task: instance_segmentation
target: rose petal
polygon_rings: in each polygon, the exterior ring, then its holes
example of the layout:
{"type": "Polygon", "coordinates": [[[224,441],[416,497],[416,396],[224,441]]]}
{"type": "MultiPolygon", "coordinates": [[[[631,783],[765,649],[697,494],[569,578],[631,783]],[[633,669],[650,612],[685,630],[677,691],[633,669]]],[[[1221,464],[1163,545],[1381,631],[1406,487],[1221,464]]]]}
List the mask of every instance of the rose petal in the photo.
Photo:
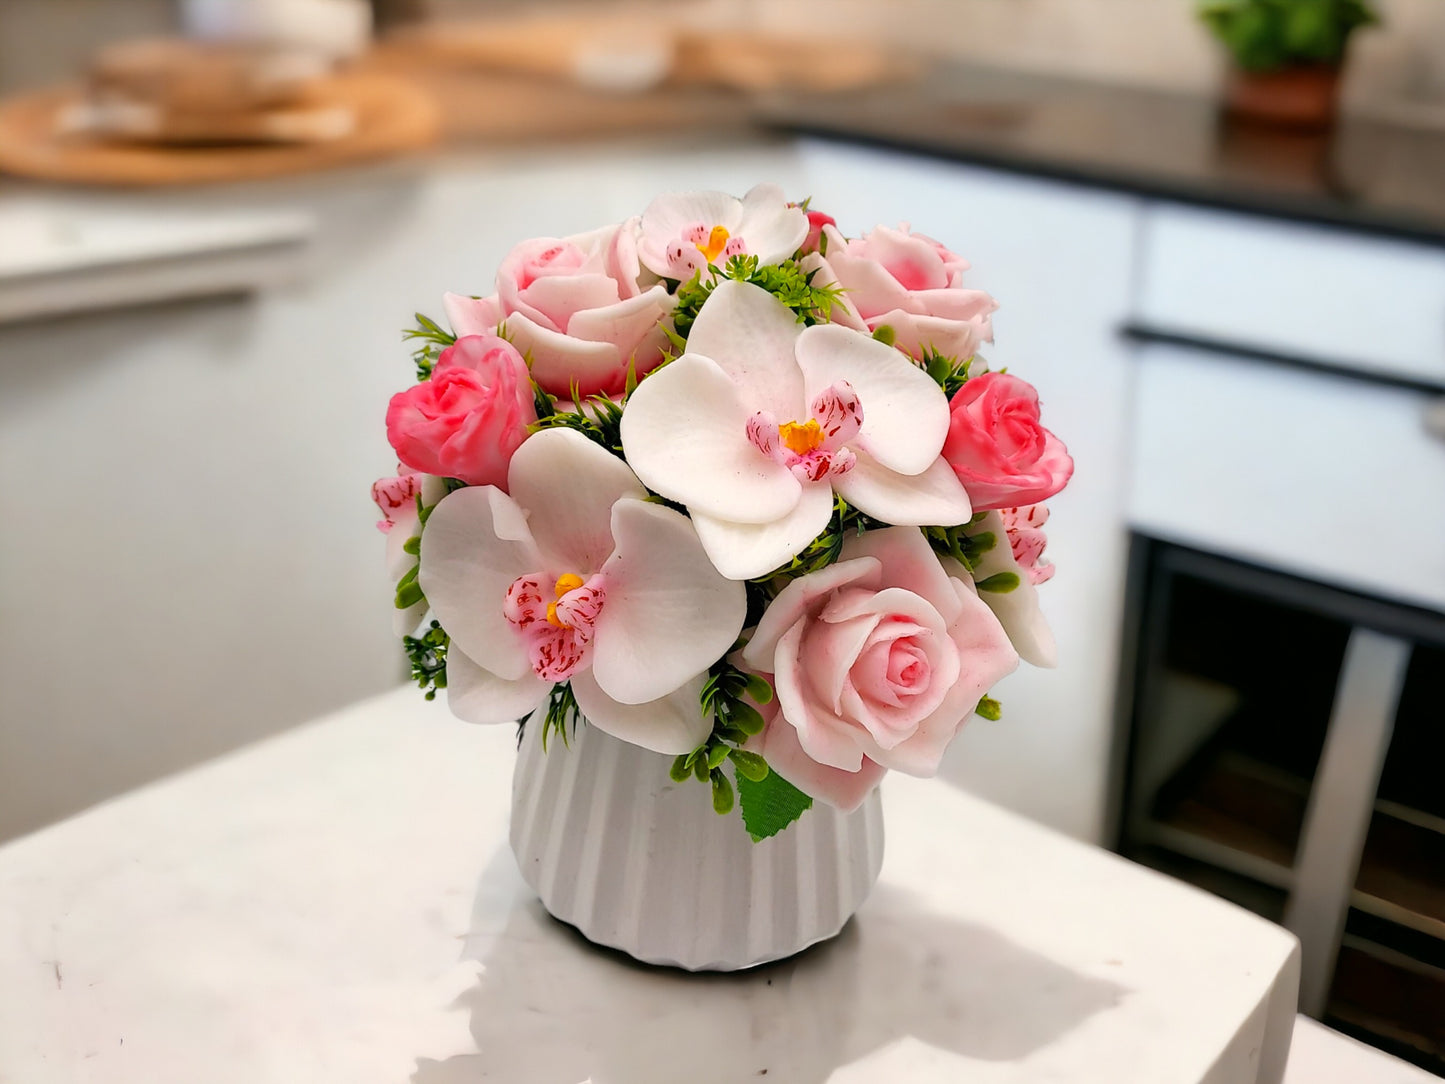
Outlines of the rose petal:
{"type": "Polygon", "coordinates": [[[662,754],[675,755],[692,752],[711,734],[712,722],[702,716],[699,700],[706,675],[699,675],[669,695],[643,704],[625,704],[615,701],[602,690],[591,671],[582,671],[572,677],[571,686],[579,710],[588,723],[621,740],[662,754]]]}
{"type": "MultiPolygon", "coordinates": [[[[654,355],[664,340],[658,325],[674,306],[664,287],[658,285],[645,292],[608,306],[577,312],[567,326],[567,334],[591,341],[608,342],[616,346],[624,359],[639,351],[640,343],[651,342],[654,355]]],[[[655,362],[656,358],[639,356],[638,363],[655,362]]]]}
{"type": "Polygon", "coordinates": [[[928,469],[942,449],[950,425],[949,402],[939,385],[897,350],[867,336],[836,325],[821,325],[807,328],[799,338],[796,351],[809,400],[833,384],[846,380],[861,402],[863,415],[858,444],[886,467],[902,474],[916,475],[928,469]]]}
{"type": "Polygon", "coordinates": [[[774,685],[779,707],[786,721],[795,728],[800,745],[809,757],[824,765],[852,772],[861,770],[864,757],[858,742],[853,735],[854,728],[829,716],[826,708],[815,703],[805,684],[804,671],[799,658],[803,633],[807,621],[801,620],[787,630],[779,639],[775,655],[777,669],[774,675],[774,685]]]}
{"type": "Polygon", "coordinates": [[[846,813],[857,809],[876,787],[887,771],[865,756],[858,771],[845,771],[818,763],[803,750],[794,727],[776,710],[755,748],[768,760],[770,769],[814,799],[823,801],[846,813]]]}
{"type": "Polygon", "coordinates": [[[968,522],[972,512],[967,492],[947,463],[939,457],[924,473],[912,475],[898,474],[884,467],[865,451],[856,450],[857,459],[853,469],[833,479],[833,487],[845,501],[872,517],[900,526],[953,526],[968,522]]]}
{"type": "Polygon", "coordinates": [[[503,317],[501,307],[495,295],[487,298],[477,298],[446,292],[443,296],[443,307],[453,334],[458,338],[470,335],[481,335],[494,334],[503,317]]]}
{"type": "Polygon", "coordinates": [[[512,496],[527,513],[530,531],[546,562],[545,570],[554,574],[573,573],[586,578],[601,569],[614,549],[612,530],[613,506],[624,497],[644,498],[647,492],[624,461],[579,433],[565,429],[547,429],[533,435],[515,452],[509,468],[509,488],[512,496]]]}
{"type": "Polygon", "coordinates": [[[749,579],[765,575],[794,558],[825,529],[833,513],[833,493],[827,483],[812,483],[802,487],[800,498],[792,511],[769,523],[736,523],[694,511],[692,518],[699,537],[710,559],[721,574],[731,579],[749,579]]]}
{"type": "Polygon", "coordinates": [[[894,331],[894,347],[913,358],[922,358],[926,351],[963,361],[975,356],[979,343],[979,331],[972,323],[893,310],[869,321],[871,327],[888,326],[894,331]]]}
{"type": "Polygon", "coordinates": [[[753,411],[769,410],[781,421],[804,420],[808,400],[795,352],[802,330],[793,313],[770,293],[753,284],[730,280],[719,283],[701,309],[688,335],[688,352],[709,357],[738,384],[743,402],[753,411]]]}
{"type": "Polygon", "coordinates": [[[598,684],[611,698],[628,705],[648,702],[670,693],[723,656],[737,639],[747,611],[744,584],[723,578],[714,568],[687,517],[658,505],[630,499],[619,501],[612,510],[612,532],[617,548],[602,570],[607,595],[594,643],[593,674],[598,684]]]}
{"type": "Polygon", "coordinates": [[[855,558],[844,558],[814,573],[791,580],[769,604],[741,655],[745,664],[752,669],[768,673],[774,672],[774,655],[779,639],[791,627],[818,601],[846,584],[856,583],[877,588],[880,582],[881,562],[869,555],[855,558]]]}
{"type": "Polygon", "coordinates": [[[593,342],[577,338],[539,326],[520,312],[507,315],[505,326],[514,346],[531,360],[531,372],[534,380],[555,397],[570,398],[572,385],[576,385],[583,396],[600,393],[607,394],[621,391],[625,362],[616,345],[610,342],[593,342]]]}
{"type": "Polygon", "coordinates": [[[526,717],[546,699],[550,684],[539,679],[529,670],[516,680],[506,680],[479,666],[455,647],[447,655],[447,701],[450,712],[463,721],[482,724],[510,723],[526,717]]]}
{"type": "Polygon", "coordinates": [[[620,427],[628,461],[641,480],[657,493],[688,506],[692,512],[765,524],[790,514],[799,504],[800,484],[785,467],[762,455],[747,438],[747,422],[753,411],[743,405],[733,380],[707,357],[689,353],[646,377],[629,398],[620,427]]]}
{"type": "Polygon", "coordinates": [[[546,321],[559,330],[567,330],[574,315],[579,312],[618,304],[621,300],[617,285],[613,280],[600,273],[568,275],[551,275],[539,278],[519,293],[519,302],[545,315],[546,321]]]}
{"type": "Polygon", "coordinates": [[[893,527],[867,531],[845,541],[839,562],[863,558],[873,558],[879,562],[880,569],[879,582],[902,588],[924,599],[936,609],[946,624],[952,624],[957,618],[961,609],[948,575],[922,532],[914,527],[893,527]]]}

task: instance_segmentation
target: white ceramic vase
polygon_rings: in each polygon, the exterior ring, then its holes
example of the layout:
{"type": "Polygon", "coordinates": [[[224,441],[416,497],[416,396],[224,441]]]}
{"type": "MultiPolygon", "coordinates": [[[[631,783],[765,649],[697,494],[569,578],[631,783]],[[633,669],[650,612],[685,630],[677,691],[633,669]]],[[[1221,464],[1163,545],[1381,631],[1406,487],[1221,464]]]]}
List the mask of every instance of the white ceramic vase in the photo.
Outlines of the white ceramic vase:
{"type": "Polygon", "coordinates": [[[867,896],[879,874],[884,853],[881,802],[876,791],[854,813],[844,814],[820,802],[778,835],[753,844],[737,811],[721,817],[712,809],[710,788],[694,780],[674,784],[667,773],[673,759],[621,741],[583,723],[568,746],[554,734],[543,751],[540,715],[525,728],[514,777],[510,841],[522,873],[549,912],[596,943],[619,949],[642,961],[692,970],[733,971],[784,958],[837,934],[867,896]]]}

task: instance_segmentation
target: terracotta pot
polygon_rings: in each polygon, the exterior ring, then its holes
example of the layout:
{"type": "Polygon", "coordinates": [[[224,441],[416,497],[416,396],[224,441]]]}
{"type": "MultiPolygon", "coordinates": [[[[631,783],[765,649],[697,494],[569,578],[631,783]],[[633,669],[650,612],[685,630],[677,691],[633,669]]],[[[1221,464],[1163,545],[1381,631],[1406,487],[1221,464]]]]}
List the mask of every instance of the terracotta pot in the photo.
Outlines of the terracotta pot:
{"type": "Polygon", "coordinates": [[[514,776],[510,842],[522,873],[548,911],[593,942],[621,950],[646,963],[693,970],[732,971],[787,957],[837,934],[867,896],[881,872],[884,822],[876,789],[859,809],[846,815],[820,802],[779,834],[755,844],[750,840],[737,810],[723,817],[713,812],[710,789],[691,780],[674,784],[667,773],[673,759],[618,740],[587,724],[578,725],[569,745],[554,736],[543,750],[541,713],[525,726],[514,776]]]}
{"type": "Polygon", "coordinates": [[[1337,114],[1341,66],[1336,64],[1292,65],[1272,72],[1255,72],[1237,68],[1231,69],[1226,88],[1226,102],[1229,113],[1235,117],[1298,129],[1318,130],[1331,127],[1337,114]]]}

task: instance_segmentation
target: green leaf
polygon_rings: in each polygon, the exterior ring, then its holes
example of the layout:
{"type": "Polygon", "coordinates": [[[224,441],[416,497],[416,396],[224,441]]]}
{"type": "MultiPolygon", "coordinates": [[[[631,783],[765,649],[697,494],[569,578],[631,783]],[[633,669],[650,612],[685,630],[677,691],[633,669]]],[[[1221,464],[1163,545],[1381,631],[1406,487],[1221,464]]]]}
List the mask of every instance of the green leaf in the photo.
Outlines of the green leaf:
{"type": "Polygon", "coordinates": [[[686,781],[691,776],[692,772],[690,761],[690,754],[682,754],[675,758],[669,771],[670,778],[675,782],[681,783],[686,781]]]}
{"type": "Polygon", "coordinates": [[[436,691],[447,688],[446,657],[450,642],[449,636],[441,628],[437,621],[433,620],[426,631],[419,637],[403,636],[403,646],[409,660],[411,678],[425,694],[426,700],[435,700],[436,691]]]}
{"type": "Polygon", "coordinates": [[[707,764],[709,769],[717,769],[727,759],[728,749],[726,745],[719,744],[709,747],[707,754],[707,764]]]}
{"type": "Polygon", "coordinates": [[[765,722],[759,711],[739,700],[732,705],[729,716],[729,722],[749,735],[755,735],[761,733],[765,727],[765,722]]]}
{"type": "Polygon", "coordinates": [[[693,760],[693,771],[695,776],[698,781],[706,781],[709,777],[710,770],[707,761],[707,757],[696,752],[692,754],[693,760]]]}
{"type": "Polygon", "coordinates": [[[415,556],[419,556],[420,546],[421,540],[419,534],[409,538],[403,545],[403,551],[408,554],[415,556]]]}
{"type": "Polygon", "coordinates": [[[746,693],[754,701],[759,704],[768,704],[773,698],[773,689],[766,679],[757,674],[747,674],[746,693]]]}
{"type": "Polygon", "coordinates": [[[734,791],[732,785],[725,774],[720,770],[713,770],[711,774],[713,808],[718,815],[725,815],[731,811],[734,805],[734,791]]]}
{"type": "Polygon", "coordinates": [[[753,782],[760,782],[768,776],[770,769],[765,758],[758,754],[738,749],[729,750],[728,756],[733,762],[740,777],[753,782]]]}
{"type": "Polygon", "coordinates": [[[1016,573],[1008,572],[1001,572],[976,582],[975,586],[980,591],[987,591],[995,593],[1009,593],[1020,587],[1020,578],[1016,573]]]}
{"type": "Polygon", "coordinates": [[[896,334],[894,330],[890,325],[883,324],[875,328],[872,334],[874,339],[888,346],[893,346],[896,341],[896,334]]]}
{"type": "Polygon", "coordinates": [[[992,698],[985,696],[978,703],[975,709],[975,713],[984,718],[993,721],[1001,719],[1001,706],[1000,702],[992,698]]]}
{"type": "Polygon", "coordinates": [[[738,793],[744,824],[754,843],[773,836],[790,825],[812,806],[814,800],[785,780],[774,771],[770,771],[763,780],[754,781],[741,774],[738,781],[738,793]]]}

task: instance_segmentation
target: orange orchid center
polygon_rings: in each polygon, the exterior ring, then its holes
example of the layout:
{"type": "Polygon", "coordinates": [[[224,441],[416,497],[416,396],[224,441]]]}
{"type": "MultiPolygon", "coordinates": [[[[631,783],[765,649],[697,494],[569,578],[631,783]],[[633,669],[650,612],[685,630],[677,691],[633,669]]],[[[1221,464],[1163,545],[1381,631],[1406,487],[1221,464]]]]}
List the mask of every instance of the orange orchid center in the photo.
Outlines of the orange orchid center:
{"type": "Polygon", "coordinates": [[[710,264],[714,263],[718,256],[722,254],[728,243],[731,235],[727,228],[719,225],[713,227],[704,242],[700,242],[696,246],[710,264]]]}
{"type": "Polygon", "coordinates": [[[781,441],[793,453],[800,456],[808,455],[822,446],[825,437],[817,419],[811,419],[802,423],[794,421],[781,424],[778,428],[781,441]]]}
{"type": "MultiPolygon", "coordinates": [[[[556,580],[554,587],[554,594],[559,601],[567,593],[583,586],[584,580],[578,575],[569,573],[561,576],[556,580]]],[[[547,604],[546,619],[549,624],[559,628],[570,627],[557,615],[557,600],[547,604]]]]}

